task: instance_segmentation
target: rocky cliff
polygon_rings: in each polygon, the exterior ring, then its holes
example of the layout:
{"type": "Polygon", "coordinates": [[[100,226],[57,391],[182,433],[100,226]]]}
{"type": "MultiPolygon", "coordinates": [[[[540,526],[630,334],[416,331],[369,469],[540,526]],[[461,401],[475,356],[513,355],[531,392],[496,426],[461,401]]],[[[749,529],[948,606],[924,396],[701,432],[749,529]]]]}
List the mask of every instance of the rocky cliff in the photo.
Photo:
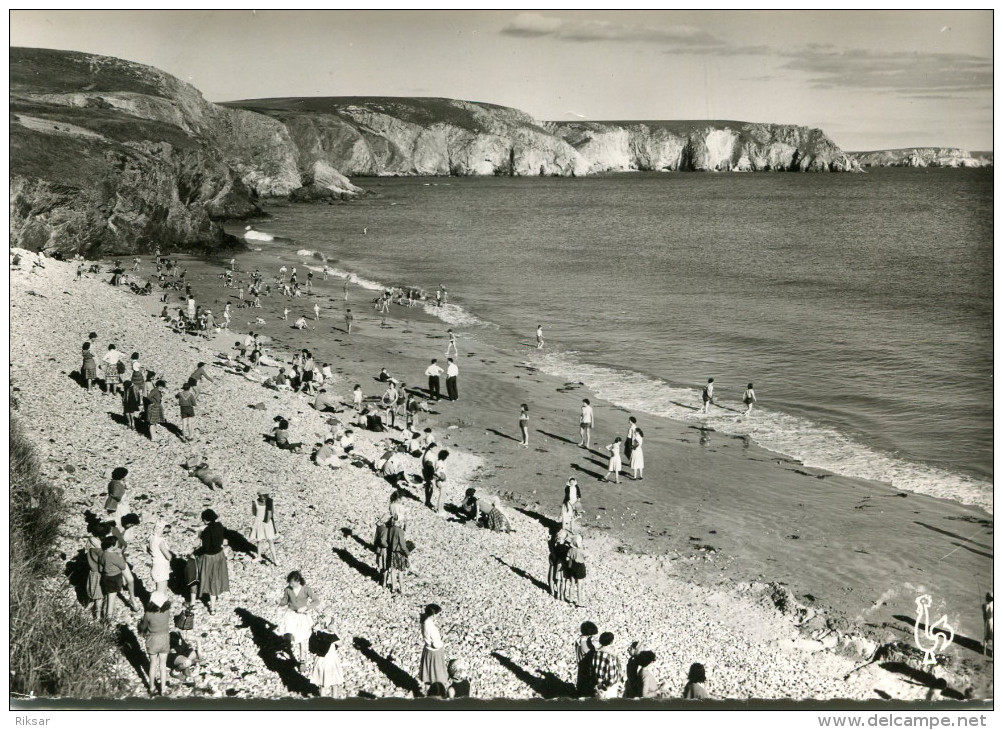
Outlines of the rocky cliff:
{"type": "MultiPolygon", "coordinates": [[[[298,152],[285,127],[271,117],[211,104],[193,87],[157,69],[109,57],[42,49],[10,48],[10,227],[12,244],[38,250],[103,255],[197,246],[215,247],[229,242],[217,220],[256,214],[258,196],[290,195],[304,188],[304,177],[297,166],[298,152]]],[[[307,193],[352,194],[359,191],[333,169],[309,178],[307,193]]]]}
{"type": "Polygon", "coordinates": [[[974,153],[958,148],[905,148],[897,149],[850,153],[861,167],[985,167],[994,165],[992,153],[974,153]]]}
{"type": "Polygon", "coordinates": [[[297,146],[301,168],[321,163],[333,166],[348,175],[579,175],[587,173],[587,163],[575,150],[522,111],[490,104],[435,98],[372,97],[333,97],[264,99],[229,102],[224,106],[264,113],[284,123],[297,146]]]}
{"type": "Polygon", "coordinates": [[[795,126],[721,121],[665,122],[540,123],[522,111],[490,104],[444,99],[369,97],[261,99],[231,102],[226,106],[265,113],[284,123],[299,150],[301,168],[323,161],[350,175],[581,175],[600,172],[640,170],[729,171],[782,170],[805,171],[845,171],[857,167],[821,130],[795,126]]]}
{"type": "Polygon", "coordinates": [[[565,122],[548,124],[547,128],[574,148],[587,161],[589,173],[641,170],[668,171],[804,171],[821,172],[854,170],[856,165],[821,130],[791,125],[763,124],[726,121],[653,121],[649,122],[565,122]]]}

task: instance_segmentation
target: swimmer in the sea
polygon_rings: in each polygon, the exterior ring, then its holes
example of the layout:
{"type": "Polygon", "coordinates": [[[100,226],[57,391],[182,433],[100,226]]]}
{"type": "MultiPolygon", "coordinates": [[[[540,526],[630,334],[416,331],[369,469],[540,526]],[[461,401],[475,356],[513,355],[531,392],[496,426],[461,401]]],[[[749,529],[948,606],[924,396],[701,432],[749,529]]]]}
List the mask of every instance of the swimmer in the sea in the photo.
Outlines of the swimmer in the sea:
{"type": "Polygon", "coordinates": [[[754,390],[753,385],[750,381],[744,395],[743,402],[747,407],[743,415],[746,416],[750,414],[753,409],[753,406],[757,399],[754,390]]]}
{"type": "Polygon", "coordinates": [[[543,331],[542,324],[538,326],[536,331],[537,345],[537,349],[542,349],[544,346],[543,331]]]}

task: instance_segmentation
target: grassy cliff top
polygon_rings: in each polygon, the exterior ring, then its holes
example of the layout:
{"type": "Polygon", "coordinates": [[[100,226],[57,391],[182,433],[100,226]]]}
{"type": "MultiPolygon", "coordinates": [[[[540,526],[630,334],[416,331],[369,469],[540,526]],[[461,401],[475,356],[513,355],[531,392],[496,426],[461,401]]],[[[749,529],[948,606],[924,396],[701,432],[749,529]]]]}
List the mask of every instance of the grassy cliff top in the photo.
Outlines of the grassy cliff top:
{"type": "Polygon", "coordinates": [[[12,47],[9,54],[10,68],[9,72],[10,90],[13,95],[19,91],[34,93],[115,92],[138,93],[161,97],[167,96],[163,83],[167,75],[151,67],[115,58],[77,52],[48,49],[12,47]]]}

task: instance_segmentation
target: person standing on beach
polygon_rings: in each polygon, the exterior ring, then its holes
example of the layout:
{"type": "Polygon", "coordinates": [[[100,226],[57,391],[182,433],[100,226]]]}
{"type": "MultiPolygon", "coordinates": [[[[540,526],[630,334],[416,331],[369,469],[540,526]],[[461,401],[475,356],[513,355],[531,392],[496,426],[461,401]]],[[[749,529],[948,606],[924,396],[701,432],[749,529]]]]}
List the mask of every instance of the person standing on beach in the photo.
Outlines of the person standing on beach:
{"type": "Polygon", "coordinates": [[[199,595],[206,595],[209,614],[214,614],[216,598],[229,591],[229,580],[227,560],[224,550],[226,539],[226,529],[218,520],[218,516],[214,510],[206,509],[201,514],[201,519],[205,527],[200,534],[201,548],[198,558],[199,595]]]}
{"type": "Polygon", "coordinates": [[[224,322],[223,326],[225,329],[229,329],[229,325],[232,317],[230,309],[230,303],[228,302],[224,305],[223,318],[224,322]]]}
{"type": "Polygon", "coordinates": [[[167,695],[167,661],[170,650],[171,604],[167,592],[159,590],[150,597],[145,613],[138,626],[139,634],[144,637],[149,663],[148,675],[149,679],[149,693],[152,697],[156,691],[156,680],[159,674],[161,696],[167,695]]]}
{"type": "Polygon", "coordinates": [[[707,384],[702,391],[703,413],[708,414],[710,405],[713,403],[714,385],[714,378],[709,378],[707,384]]]}
{"type": "Polygon", "coordinates": [[[405,524],[395,510],[392,503],[390,516],[386,524],[387,528],[386,539],[387,544],[385,556],[386,560],[386,586],[391,593],[404,594],[403,577],[409,569],[409,548],[404,533],[405,524]]]}
{"type": "Polygon", "coordinates": [[[91,350],[91,342],[85,342],[82,346],[82,356],[83,360],[80,372],[83,379],[89,392],[93,391],[93,385],[98,376],[98,369],[94,354],[91,350]]]}
{"type": "Polygon", "coordinates": [[[644,435],[642,429],[636,428],[634,434],[632,441],[632,445],[630,461],[630,466],[633,472],[633,479],[638,480],[643,480],[644,459],[643,448],[643,443],[644,435]]]}
{"type": "Polygon", "coordinates": [[[528,425],[529,417],[528,404],[522,404],[519,419],[519,426],[522,438],[520,445],[524,447],[528,447],[529,429],[528,425]]]}
{"type": "Polygon", "coordinates": [[[288,573],[286,587],[279,605],[286,608],[276,627],[276,632],[288,642],[290,656],[299,668],[302,665],[307,653],[309,641],[312,634],[313,622],[309,613],[309,609],[319,604],[299,570],[288,573]]]}
{"type": "Polygon", "coordinates": [[[157,380],[146,399],[146,420],[149,432],[150,441],[156,443],[158,438],[156,433],[159,427],[166,423],[164,416],[162,402],[163,390],[166,386],[166,382],[162,380],[157,380]]]}
{"type": "Polygon", "coordinates": [[[445,354],[448,357],[450,354],[451,349],[453,354],[454,355],[458,356],[458,352],[456,344],[456,340],[455,335],[451,327],[447,332],[449,340],[445,354]]]}
{"type": "Polygon", "coordinates": [[[581,625],[580,636],[575,643],[575,654],[577,670],[577,679],[576,684],[578,697],[585,697],[590,695],[592,687],[592,661],[596,650],[595,639],[599,633],[597,626],[592,621],[586,621],[581,625]]]}
{"type": "Polygon", "coordinates": [[[441,284],[440,284],[436,292],[436,303],[438,307],[441,307],[443,303],[443,288],[441,284]]]}
{"type": "Polygon", "coordinates": [[[582,403],[580,419],[580,441],[577,445],[586,449],[590,448],[591,436],[591,432],[594,425],[594,417],[592,408],[589,399],[583,399],[582,403]]]}
{"type": "Polygon", "coordinates": [[[167,540],[172,527],[164,520],[160,519],[155,524],[149,545],[149,550],[152,556],[151,577],[158,592],[166,592],[171,570],[171,562],[175,555],[171,550],[167,540]]]}
{"type": "Polygon", "coordinates": [[[119,371],[119,364],[122,360],[122,354],[118,352],[114,344],[109,344],[107,352],[102,359],[105,384],[108,393],[117,394],[124,370],[119,371]]]}
{"type": "Polygon", "coordinates": [[[994,653],[994,599],[992,591],[985,594],[985,601],[982,606],[982,611],[984,626],[983,655],[988,656],[991,644],[993,653],[994,653]]]}
{"type": "Polygon", "coordinates": [[[750,381],[744,395],[743,402],[747,407],[743,415],[746,416],[752,412],[753,406],[757,399],[754,390],[753,385],[750,381]]]}
{"type": "Polygon", "coordinates": [[[124,383],[122,395],[123,407],[123,414],[127,421],[128,427],[133,430],[136,430],[136,424],[135,419],[141,408],[143,403],[143,396],[140,387],[130,379],[124,383]]]}
{"type": "Polygon", "coordinates": [[[543,349],[544,345],[543,332],[542,324],[539,324],[536,330],[537,349],[543,349]]]}
{"type": "Polygon", "coordinates": [[[315,303],[313,307],[314,315],[315,320],[319,320],[320,316],[320,307],[318,303],[315,303]]]}
{"type": "Polygon", "coordinates": [[[396,406],[398,398],[398,392],[396,388],[396,383],[392,378],[388,383],[387,389],[381,398],[381,403],[384,408],[387,422],[390,427],[396,427],[396,414],[397,410],[396,406]]]}
{"type": "Polygon", "coordinates": [[[109,535],[102,540],[101,546],[102,552],[99,562],[101,574],[100,590],[103,595],[102,616],[103,621],[109,623],[117,619],[118,603],[122,590],[126,589],[126,596],[125,603],[132,608],[134,601],[131,582],[127,581],[125,576],[129,569],[123,554],[118,540],[115,536],[109,535]]]}
{"type": "Polygon", "coordinates": [[[431,439],[427,444],[421,458],[422,475],[423,479],[425,496],[425,505],[431,508],[433,507],[432,499],[435,474],[435,462],[437,450],[437,444],[431,439]]]}
{"type": "Polygon", "coordinates": [[[578,532],[572,534],[570,540],[571,546],[567,555],[567,575],[570,580],[571,586],[566,585],[566,591],[565,600],[570,603],[571,587],[575,590],[575,597],[574,606],[579,607],[586,607],[583,597],[583,584],[587,576],[586,561],[582,535],[578,532]]]}
{"type": "Polygon", "coordinates": [[[354,322],[354,316],[351,309],[347,309],[345,315],[345,319],[347,334],[351,335],[353,320],[354,322]]]}
{"type": "Polygon", "coordinates": [[[610,481],[610,475],[614,475],[614,482],[619,484],[619,474],[622,468],[621,447],[621,439],[618,435],[611,444],[607,445],[607,449],[610,453],[610,457],[608,466],[608,470],[603,481],[610,481]]]}
{"type": "Polygon", "coordinates": [[[432,359],[430,366],[426,369],[425,373],[428,377],[428,387],[430,398],[437,400],[440,398],[440,377],[444,372],[442,368],[437,365],[437,359],[432,359]]]}
{"type": "Polygon", "coordinates": [[[605,632],[599,636],[599,646],[593,657],[592,664],[593,696],[599,698],[613,698],[618,696],[619,685],[623,682],[623,671],[621,661],[613,649],[614,635],[610,632],[605,632]]]}
{"type": "Polygon", "coordinates": [[[357,413],[362,411],[363,397],[362,389],[360,384],[355,384],[353,391],[353,408],[357,413]]]}
{"type": "Polygon", "coordinates": [[[419,681],[425,686],[426,696],[430,686],[434,683],[440,683],[444,685],[449,681],[444,644],[435,620],[436,616],[441,613],[441,608],[436,604],[428,604],[424,609],[420,617],[421,635],[423,646],[419,670],[419,681]]]}
{"type": "Polygon", "coordinates": [[[459,371],[452,357],[447,359],[446,379],[447,395],[450,401],[454,401],[458,400],[457,378],[459,371]]]}
{"type": "Polygon", "coordinates": [[[449,455],[449,451],[444,449],[438,452],[434,470],[434,486],[436,495],[435,506],[435,510],[437,514],[442,514],[443,494],[447,476],[445,469],[445,463],[449,455]]]}
{"type": "Polygon", "coordinates": [[[262,564],[266,564],[266,555],[262,548],[262,542],[266,542],[270,553],[270,559],[273,565],[278,565],[276,548],[274,542],[276,538],[276,531],[274,521],[274,503],[268,493],[262,490],[258,494],[256,500],[252,501],[252,509],[253,523],[251,527],[249,539],[254,542],[259,559],[262,564]]]}
{"type": "Polygon", "coordinates": [[[182,387],[182,391],[175,395],[179,403],[182,429],[182,437],[184,441],[191,442],[193,435],[193,426],[195,414],[195,408],[197,404],[197,396],[192,385],[193,380],[189,379],[182,387]]]}

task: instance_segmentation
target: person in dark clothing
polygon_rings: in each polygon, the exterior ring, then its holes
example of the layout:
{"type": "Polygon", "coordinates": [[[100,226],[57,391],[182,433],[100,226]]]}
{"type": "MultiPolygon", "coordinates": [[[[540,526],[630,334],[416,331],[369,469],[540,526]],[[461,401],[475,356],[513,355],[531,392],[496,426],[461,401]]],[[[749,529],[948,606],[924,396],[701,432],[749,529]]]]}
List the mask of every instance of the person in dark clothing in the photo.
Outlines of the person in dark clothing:
{"type": "Polygon", "coordinates": [[[201,546],[198,560],[199,594],[208,596],[207,605],[210,614],[214,613],[214,599],[229,590],[229,580],[227,559],[223,549],[226,541],[226,530],[218,520],[217,514],[211,509],[205,509],[200,516],[206,526],[200,534],[201,546]]]}

